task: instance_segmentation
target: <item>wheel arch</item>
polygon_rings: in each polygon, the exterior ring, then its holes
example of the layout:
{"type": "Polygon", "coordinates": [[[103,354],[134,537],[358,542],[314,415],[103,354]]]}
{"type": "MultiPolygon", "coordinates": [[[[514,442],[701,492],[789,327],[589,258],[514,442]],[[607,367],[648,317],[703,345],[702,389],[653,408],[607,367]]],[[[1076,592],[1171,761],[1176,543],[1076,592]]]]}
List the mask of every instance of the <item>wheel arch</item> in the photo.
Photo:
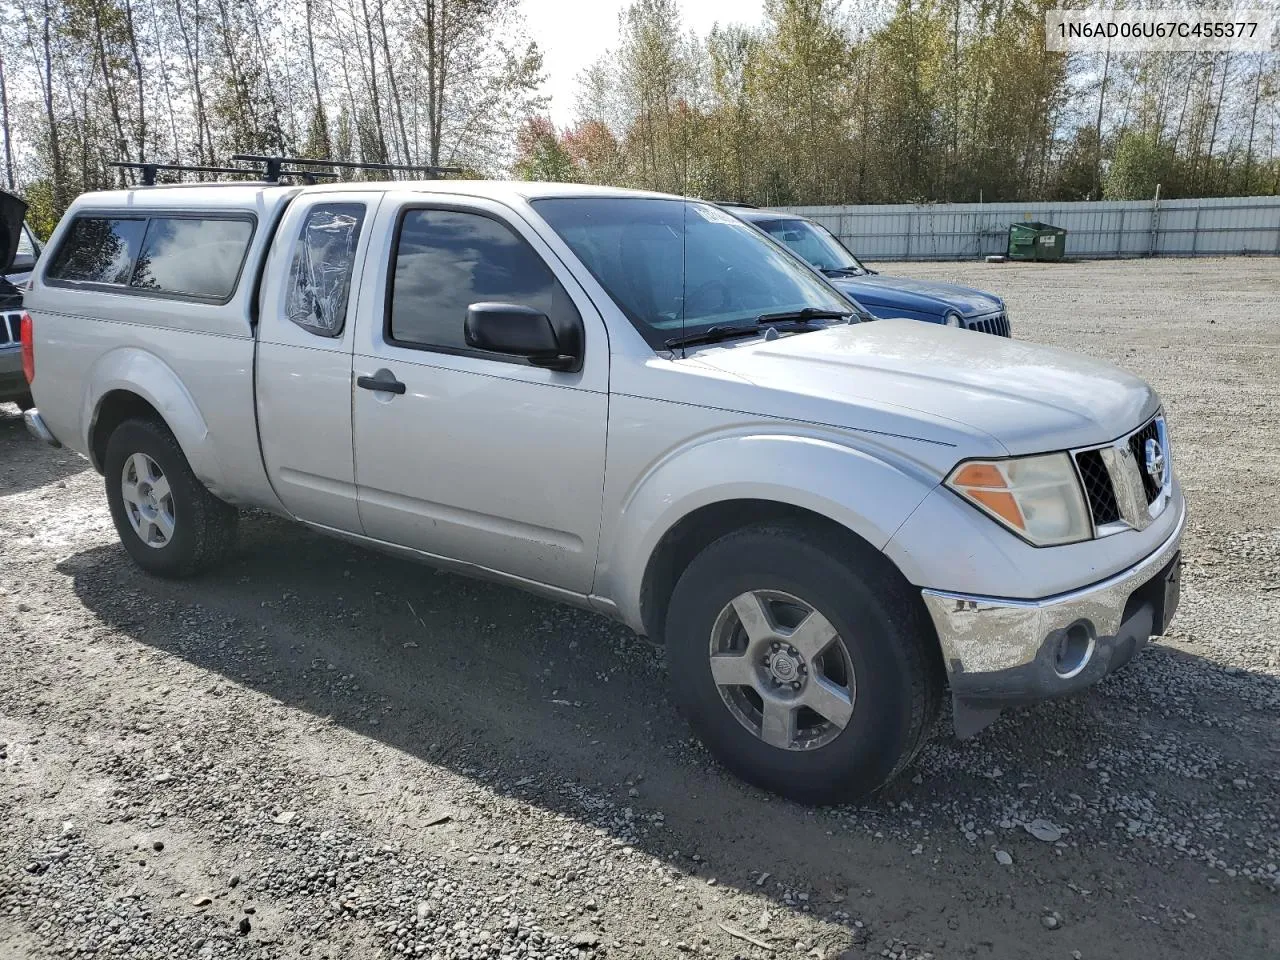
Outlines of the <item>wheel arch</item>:
{"type": "Polygon", "coordinates": [[[743,498],[715,502],[696,509],[682,518],[662,536],[648,560],[640,590],[640,609],[646,635],[657,642],[662,639],[662,627],[673,589],[682,572],[702,550],[725,535],[748,526],[772,523],[790,523],[822,532],[846,545],[851,553],[867,556],[873,554],[892,566],[885,557],[861,536],[827,516],[810,509],[775,500],[743,498]]]}
{"type": "Polygon", "coordinates": [[[773,435],[727,437],[694,446],[670,457],[644,477],[624,501],[601,558],[596,587],[597,595],[613,602],[618,615],[633,628],[657,640],[670,591],[689,560],[705,546],[734,529],[764,521],[788,520],[831,532],[856,551],[868,551],[902,575],[881,550],[938,481],[908,462],[813,437],[773,435]]]}
{"type": "Polygon", "coordinates": [[[154,354],[135,348],[123,348],[107,354],[98,361],[88,380],[82,421],[86,424],[85,447],[95,468],[101,473],[105,467],[105,451],[110,435],[122,423],[131,418],[153,419],[164,425],[173,435],[196,476],[212,490],[219,489],[223,473],[211,441],[209,428],[195,401],[175,371],[154,354]]]}
{"type": "Polygon", "coordinates": [[[100,473],[104,471],[107,446],[110,436],[121,423],[131,419],[151,419],[164,424],[164,418],[153,404],[138,394],[126,389],[113,389],[103,396],[94,411],[89,431],[89,448],[91,461],[100,473]]]}

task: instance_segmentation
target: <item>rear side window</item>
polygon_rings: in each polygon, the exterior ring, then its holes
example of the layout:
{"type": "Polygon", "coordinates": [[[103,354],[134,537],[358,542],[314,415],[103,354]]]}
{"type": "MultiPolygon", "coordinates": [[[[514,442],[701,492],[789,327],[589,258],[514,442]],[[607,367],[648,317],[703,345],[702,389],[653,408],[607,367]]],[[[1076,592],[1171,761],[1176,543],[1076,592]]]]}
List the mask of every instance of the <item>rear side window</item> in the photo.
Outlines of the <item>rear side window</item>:
{"type": "Polygon", "coordinates": [[[60,281],[123,285],[129,281],[146,226],[146,219],[125,219],[82,217],[75,220],[59,248],[47,273],[49,279],[60,281]]]}
{"type": "Polygon", "coordinates": [[[306,330],[319,336],[336,337],[341,334],[345,324],[355,253],[365,213],[365,205],[356,203],[317,204],[306,216],[295,248],[286,295],[286,314],[291,321],[306,330]]]}
{"type": "Polygon", "coordinates": [[[234,294],[254,228],[252,218],[163,216],[129,218],[125,217],[76,217],[54,256],[46,274],[46,280],[53,283],[81,283],[121,287],[125,290],[194,299],[224,301],[234,294]]]}
{"type": "Polygon", "coordinates": [[[36,255],[36,246],[28,228],[24,225],[19,233],[16,255],[20,257],[24,256],[34,259],[36,255]]]}
{"type": "Polygon", "coordinates": [[[149,221],[129,286],[156,292],[219,300],[226,300],[234,292],[254,226],[246,220],[156,217],[149,221]]]}
{"type": "Polygon", "coordinates": [[[490,301],[525,305],[545,313],[559,329],[564,320],[578,315],[575,306],[542,257],[507,226],[487,216],[459,211],[412,209],[404,214],[397,243],[388,332],[393,342],[451,352],[476,352],[465,343],[464,322],[471,303],[490,301]]]}

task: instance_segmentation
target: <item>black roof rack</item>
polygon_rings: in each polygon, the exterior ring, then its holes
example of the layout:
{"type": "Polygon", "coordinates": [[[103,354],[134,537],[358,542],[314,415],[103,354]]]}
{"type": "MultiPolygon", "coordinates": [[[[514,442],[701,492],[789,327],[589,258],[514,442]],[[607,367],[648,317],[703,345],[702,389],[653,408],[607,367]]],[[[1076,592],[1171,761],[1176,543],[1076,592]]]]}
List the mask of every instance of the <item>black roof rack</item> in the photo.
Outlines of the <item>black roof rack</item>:
{"type": "Polygon", "coordinates": [[[713,200],[712,202],[719,206],[757,209],[757,205],[739,201],[713,200]]]}
{"type": "MultiPolygon", "coordinates": [[[[124,169],[136,169],[141,171],[142,186],[156,186],[156,172],[167,171],[189,173],[234,174],[262,178],[263,172],[252,168],[144,162],[114,162],[108,166],[124,169]]],[[[336,179],[336,174],[317,171],[277,169],[271,182],[277,182],[280,176],[295,176],[310,184],[315,183],[317,178],[336,179]]]]}
{"type": "Polygon", "coordinates": [[[278,183],[282,177],[294,177],[307,184],[314,184],[320,179],[334,179],[339,175],[329,170],[313,169],[318,167],[389,172],[415,172],[423,174],[429,179],[463,172],[463,168],[455,167],[347,161],[248,154],[234,154],[231,159],[243,163],[262,165],[263,169],[241,167],[128,161],[112,163],[111,167],[140,170],[143,186],[156,186],[156,176],[159,171],[249,176],[271,183],[278,183]]]}
{"type": "MultiPolygon", "coordinates": [[[[443,175],[463,173],[463,168],[439,166],[346,161],[247,154],[236,154],[231,158],[237,161],[266,164],[266,181],[275,182],[281,176],[290,174],[306,176],[309,171],[289,171],[284,169],[285,165],[313,167],[323,167],[390,172],[400,171],[425,173],[428,179],[434,179],[443,175]]],[[[333,174],[316,173],[312,176],[333,176],[333,174]]]]}

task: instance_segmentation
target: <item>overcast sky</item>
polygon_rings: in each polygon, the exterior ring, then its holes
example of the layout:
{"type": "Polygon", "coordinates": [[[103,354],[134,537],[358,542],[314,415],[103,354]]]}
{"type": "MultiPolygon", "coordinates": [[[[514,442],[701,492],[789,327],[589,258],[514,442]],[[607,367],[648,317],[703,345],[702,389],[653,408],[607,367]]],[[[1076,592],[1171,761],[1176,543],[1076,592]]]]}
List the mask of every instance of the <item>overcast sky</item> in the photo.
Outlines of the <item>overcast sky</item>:
{"type": "MultiPolygon", "coordinates": [[[[529,33],[544,52],[545,92],[551,96],[550,115],[556,126],[565,126],[572,122],[576,99],[576,76],[608,49],[616,47],[618,13],[628,5],[629,0],[522,0],[529,33]]],[[[761,18],[763,0],[683,0],[683,28],[704,36],[715,22],[757,25],[761,18]]]]}

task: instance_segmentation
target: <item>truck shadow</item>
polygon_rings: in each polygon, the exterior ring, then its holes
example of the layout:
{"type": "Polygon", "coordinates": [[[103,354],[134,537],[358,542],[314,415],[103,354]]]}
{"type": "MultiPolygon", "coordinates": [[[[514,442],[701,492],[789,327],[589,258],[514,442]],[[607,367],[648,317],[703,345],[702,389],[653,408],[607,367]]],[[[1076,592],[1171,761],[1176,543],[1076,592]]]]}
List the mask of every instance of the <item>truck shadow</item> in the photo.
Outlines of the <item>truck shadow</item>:
{"type": "MultiPolygon", "coordinates": [[[[244,526],[243,547],[228,568],[195,581],[171,584],[138,573],[117,544],[87,550],[57,564],[89,611],[124,635],[434,765],[440,765],[504,794],[589,824],[691,876],[711,877],[794,909],[807,908],[841,926],[872,907],[863,897],[881,897],[879,908],[959,943],[990,943],[991,956],[1025,956],[1024,931],[977,907],[996,897],[1002,915],[1036,916],[1043,898],[1035,886],[1059,879],[1061,853],[1015,827],[1040,816],[1068,826],[1070,847],[1094,847],[1115,883],[1154,897],[1149,869],[1104,849],[1117,819],[1105,796],[1123,778],[1126,795],[1136,790],[1181,805],[1210,800],[1223,788],[1141,760],[1133,744],[1182,731],[1228,773],[1235,753],[1251,754],[1263,777],[1280,769],[1280,737],[1254,706],[1280,697],[1280,681],[1268,676],[1229,676],[1206,660],[1155,648],[1093,693],[1009,715],[973,742],[957,743],[942,729],[906,778],[869,803],[815,812],[746,786],[717,767],[693,738],[666,696],[662,654],[609,620],[492,584],[469,580],[316,536],[285,521],[254,514],[244,526]],[[1170,673],[1199,709],[1255,722],[1267,744],[1239,744],[1240,731],[1196,722],[1187,702],[1160,702],[1151,688],[1166,688],[1170,673]],[[992,859],[994,846],[1008,847],[1038,881],[1020,885],[992,859]]],[[[1174,865],[1160,881],[1178,903],[1177,885],[1202,885],[1203,870],[1174,865]]],[[[866,932],[849,928],[845,935],[860,944],[866,932]]]]}
{"type": "Polygon", "coordinates": [[[69,450],[52,448],[29,436],[17,404],[0,403],[0,498],[21,493],[69,478],[90,468],[90,463],[69,450]]]}

